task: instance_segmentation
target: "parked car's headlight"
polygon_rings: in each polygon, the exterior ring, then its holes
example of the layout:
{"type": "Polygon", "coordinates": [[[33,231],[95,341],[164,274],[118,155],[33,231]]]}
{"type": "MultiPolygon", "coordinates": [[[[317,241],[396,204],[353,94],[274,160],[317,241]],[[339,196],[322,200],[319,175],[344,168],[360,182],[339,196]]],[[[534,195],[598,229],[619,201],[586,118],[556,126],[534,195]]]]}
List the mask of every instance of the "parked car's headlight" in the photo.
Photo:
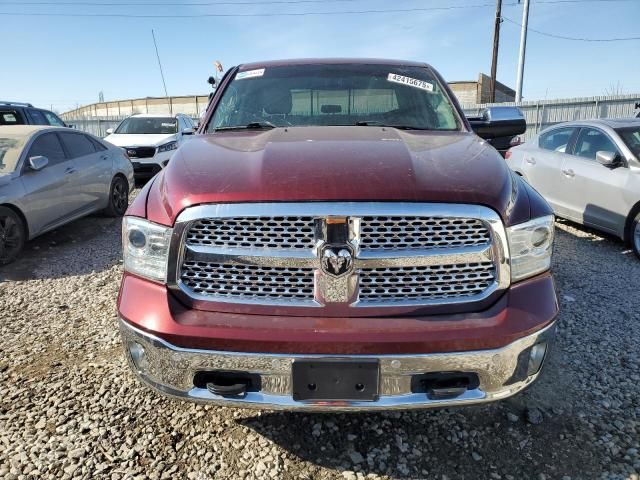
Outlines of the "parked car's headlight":
{"type": "Polygon", "coordinates": [[[172,141],[158,147],[158,153],[174,150],[178,149],[177,141],[172,141]]]}
{"type": "Polygon", "coordinates": [[[137,217],[124,217],[123,222],[122,236],[124,264],[125,271],[136,274],[149,279],[162,282],[166,281],[168,255],[172,232],[172,228],[159,225],[137,217]]]}
{"type": "Polygon", "coordinates": [[[516,281],[524,279],[545,271],[550,268],[554,233],[554,216],[545,216],[507,228],[507,233],[511,259],[511,281],[516,281]]]}

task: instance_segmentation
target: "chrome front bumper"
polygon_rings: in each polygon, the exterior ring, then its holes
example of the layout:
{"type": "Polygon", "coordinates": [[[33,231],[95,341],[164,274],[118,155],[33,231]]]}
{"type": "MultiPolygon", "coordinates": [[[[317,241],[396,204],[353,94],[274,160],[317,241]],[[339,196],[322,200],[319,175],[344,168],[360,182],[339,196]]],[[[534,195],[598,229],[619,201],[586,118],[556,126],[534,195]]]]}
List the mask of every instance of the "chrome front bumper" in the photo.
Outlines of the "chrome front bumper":
{"type": "Polygon", "coordinates": [[[397,355],[297,355],[267,354],[188,349],[178,347],[134,327],[120,319],[120,328],[126,356],[131,367],[144,382],[164,394],[186,400],[236,407],[293,410],[330,411],[346,410],[350,411],[429,408],[469,405],[504,399],[517,393],[532,383],[539,375],[546,352],[553,336],[555,323],[499,349],[449,353],[397,355]],[[291,368],[294,359],[322,359],[323,358],[358,359],[378,359],[380,366],[380,397],[374,402],[350,401],[329,402],[297,401],[292,399],[291,368]],[[426,393],[413,393],[411,385],[411,377],[430,372],[469,372],[478,374],[479,385],[454,398],[438,399],[429,398],[426,393]],[[261,376],[261,391],[249,392],[241,398],[231,398],[215,395],[205,388],[195,388],[193,380],[197,372],[216,370],[245,372],[261,376]],[[531,369],[532,352],[537,352],[539,362],[531,369]],[[544,349],[533,346],[544,345],[544,349]]]}

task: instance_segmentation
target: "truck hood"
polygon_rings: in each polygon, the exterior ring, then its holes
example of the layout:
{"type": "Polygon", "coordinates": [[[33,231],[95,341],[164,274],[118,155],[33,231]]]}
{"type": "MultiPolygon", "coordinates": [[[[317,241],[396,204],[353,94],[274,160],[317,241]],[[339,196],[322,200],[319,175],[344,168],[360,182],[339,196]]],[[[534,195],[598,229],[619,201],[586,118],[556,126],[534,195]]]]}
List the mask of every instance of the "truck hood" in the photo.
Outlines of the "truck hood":
{"type": "MultiPolygon", "coordinates": [[[[255,131],[233,131],[197,136],[183,145],[149,191],[146,211],[148,219],[171,226],[180,212],[188,206],[209,203],[300,201],[397,201],[467,203],[484,205],[493,208],[508,223],[516,205],[517,185],[504,161],[494,149],[474,134],[465,132],[405,131],[386,127],[297,127],[255,131]]],[[[528,203],[519,213],[521,217],[529,217],[528,203]]]]}
{"type": "Polygon", "coordinates": [[[152,146],[156,147],[171,141],[176,140],[176,134],[111,134],[104,138],[104,140],[114,145],[121,147],[152,146]]]}

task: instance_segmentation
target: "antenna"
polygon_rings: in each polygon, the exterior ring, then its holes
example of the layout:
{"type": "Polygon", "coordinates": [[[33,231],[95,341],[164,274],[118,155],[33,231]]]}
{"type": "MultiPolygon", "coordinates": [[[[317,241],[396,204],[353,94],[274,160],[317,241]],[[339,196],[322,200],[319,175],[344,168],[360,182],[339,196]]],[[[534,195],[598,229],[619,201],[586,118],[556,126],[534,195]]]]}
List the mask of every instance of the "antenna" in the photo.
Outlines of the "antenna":
{"type": "MultiPolygon", "coordinates": [[[[152,28],[152,35],[155,49],[159,66],[161,76],[164,89],[165,95],[168,99],[169,96],[168,96],[166,84],[164,76],[160,58],[159,54],[155,37],[154,31],[152,28]]],[[[170,113],[172,116],[172,107],[171,102],[169,102],[170,106],[170,113]]]]}

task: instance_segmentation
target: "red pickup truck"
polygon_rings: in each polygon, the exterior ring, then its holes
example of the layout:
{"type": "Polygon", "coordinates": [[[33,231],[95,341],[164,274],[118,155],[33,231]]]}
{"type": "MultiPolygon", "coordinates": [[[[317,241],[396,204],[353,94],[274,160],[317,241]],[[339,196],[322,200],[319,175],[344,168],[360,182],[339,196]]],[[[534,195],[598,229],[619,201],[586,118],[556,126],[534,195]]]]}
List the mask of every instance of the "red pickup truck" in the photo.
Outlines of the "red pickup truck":
{"type": "Polygon", "coordinates": [[[179,148],[167,167],[142,190],[129,209],[123,223],[124,273],[118,300],[121,333],[130,365],[143,381],[169,396],[224,405],[301,410],[352,410],[437,407],[472,404],[502,399],[518,392],[537,379],[552,336],[558,307],[550,266],[553,238],[553,215],[548,205],[533,189],[513,173],[486,139],[521,134],[526,126],[518,109],[490,108],[480,116],[467,120],[442,77],[426,63],[384,60],[325,59],[252,63],[230,69],[222,79],[196,137],[179,148]]]}

